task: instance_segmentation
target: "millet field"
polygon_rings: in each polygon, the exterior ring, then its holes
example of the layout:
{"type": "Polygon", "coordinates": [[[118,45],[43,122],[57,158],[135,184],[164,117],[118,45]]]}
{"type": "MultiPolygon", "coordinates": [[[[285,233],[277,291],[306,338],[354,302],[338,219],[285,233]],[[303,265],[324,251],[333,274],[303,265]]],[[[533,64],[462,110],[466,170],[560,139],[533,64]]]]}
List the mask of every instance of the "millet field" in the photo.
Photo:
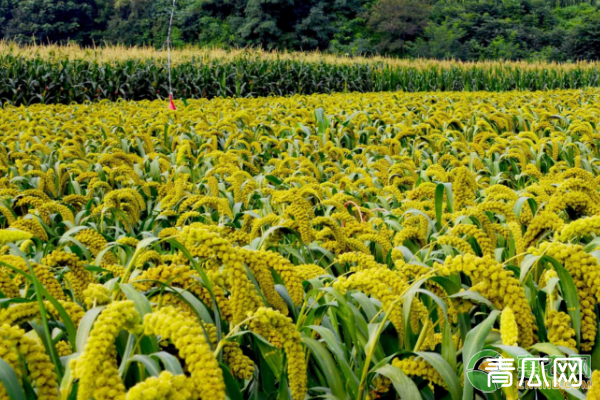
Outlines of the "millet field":
{"type": "Polygon", "coordinates": [[[343,400],[600,399],[600,354],[598,311],[600,294],[600,97],[598,65],[455,64],[418,62],[404,76],[405,64],[384,59],[334,62],[318,55],[215,56],[209,64],[184,58],[176,69],[176,110],[167,109],[164,70],[139,60],[88,61],[84,56],[21,55],[5,48],[0,58],[0,221],[0,400],[301,400],[316,399],[343,400]],[[592,389],[505,387],[487,393],[473,386],[471,358],[484,349],[508,358],[587,355],[586,375],[592,389]],[[284,79],[289,68],[308,77],[301,90],[296,79],[284,79]],[[26,86],[18,74],[33,68],[40,71],[26,86]],[[261,68],[282,78],[267,82],[261,68]]]}

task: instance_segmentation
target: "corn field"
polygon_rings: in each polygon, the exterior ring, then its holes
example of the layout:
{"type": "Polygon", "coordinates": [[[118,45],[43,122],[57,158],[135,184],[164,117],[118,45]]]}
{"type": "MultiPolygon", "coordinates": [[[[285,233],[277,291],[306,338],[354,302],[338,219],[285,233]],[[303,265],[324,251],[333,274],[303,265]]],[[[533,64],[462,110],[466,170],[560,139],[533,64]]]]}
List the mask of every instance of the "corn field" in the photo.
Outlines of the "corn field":
{"type": "Polygon", "coordinates": [[[535,389],[513,385],[488,394],[472,386],[469,359],[485,349],[509,358],[590,355],[586,375],[600,368],[600,338],[597,303],[600,299],[600,108],[600,89],[537,92],[373,93],[177,101],[178,111],[167,110],[163,101],[126,101],[63,105],[4,106],[0,119],[0,399],[86,400],[359,399],[600,399],[600,388],[535,389]]]}
{"type": "MultiPolygon", "coordinates": [[[[270,53],[252,50],[239,50],[235,51],[184,49],[174,52],[173,93],[177,98],[188,99],[223,97],[244,97],[306,95],[318,93],[403,91],[412,92],[443,91],[491,91],[575,89],[600,86],[600,65],[596,62],[565,64],[513,62],[467,62],[419,60],[397,60],[383,57],[365,58],[336,57],[317,53],[270,53]]],[[[167,98],[169,93],[166,53],[146,48],[129,49],[120,47],[85,50],[74,46],[58,47],[21,47],[8,43],[0,43],[0,103],[17,105],[48,104],[124,99],[129,100],[151,100],[167,98]]]]}

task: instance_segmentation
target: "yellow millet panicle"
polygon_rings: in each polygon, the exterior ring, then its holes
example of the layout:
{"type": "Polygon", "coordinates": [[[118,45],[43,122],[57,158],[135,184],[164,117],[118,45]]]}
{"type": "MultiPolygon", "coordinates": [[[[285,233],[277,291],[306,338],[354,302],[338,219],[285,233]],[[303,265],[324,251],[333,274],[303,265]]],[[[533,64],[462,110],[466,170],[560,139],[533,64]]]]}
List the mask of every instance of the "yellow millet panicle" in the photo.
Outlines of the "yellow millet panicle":
{"type": "Polygon", "coordinates": [[[57,400],[59,396],[58,384],[57,377],[54,366],[46,352],[44,347],[36,340],[32,339],[23,334],[19,341],[18,350],[26,362],[30,378],[35,384],[37,391],[37,399],[42,400],[57,400]]]}
{"type": "MultiPolygon", "coordinates": [[[[85,313],[84,309],[77,303],[72,302],[68,301],[59,301],[60,305],[63,307],[75,325],[78,326],[85,313]]],[[[48,302],[44,302],[45,306],[49,313],[50,313],[56,318],[60,320],[60,316],[58,312],[55,308],[52,303],[48,302]]]]}
{"type": "Polygon", "coordinates": [[[51,296],[60,301],[66,301],[67,298],[60,283],[52,272],[47,266],[40,264],[33,263],[33,267],[36,278],[40,281],[51,296]]]}
{"type": "Polygon", "coordinates": [[[39,306],[37,302],[29,302],[27,303],[23,303],[10,305],[10,306],[0,310],[0,320],[4,324],[12,325],[16,325],[20,324],[25,321],[35,318],[39,315],[39,306]]]}
{"type": "Polygon", "coordinates": [[[287,305],[283,299],[275,289],[275,282],[268,262],[269,262],[268,254],[260,251],[253,251],[240,248],[239,253],[244,259],[245,264],[247,265],[254,275],[258,283],[265,298],[269,304],[280,311],[285,315],[287,315],[289,311],[287,305]]]}
{"type": "Polygon", "coordinates": [[[533,344],[535,340],[534,333],[535,320],[523,289],[511,271],[505,269],[488,255],[482,258],[467,254],[459,256],[446,258],[444,265],[436,264],[440,274],[446,276],[455,273],[462,272],[471,278],[473,285],[471,289],[480,293],[499,308],[510,307],[513,311],[517,320],[519,336],[519,344],[523,347],[527,347],[533,344]]]}
{"type": "Polygon", "coordinates": [[[548,330],[548,340],[553,344],[570,348],[576,351],[577,345],[575,338],[576,334],[575,331],[570,325],[571,319],[569,315],[563,312],[560,312],[556,310],[552,310],[547,313],[545,324],[548,330]]]}
{"type": "Polygon", "coordinates": [[[163,340],[168,340],[179,350],[179,356],[185,360],[187,368],[191,375],[191,382],[195,391],[199,392],[201,399],[225,399],[225,386],[221,370],[217,360],[205,338],[203,329],[195,320],[189,318],[172,307],[166,307],[146,315],[144,319],[144,328],[146,335],[160,335],[163,340]]]}
{"type": "Polygon", "coordinates": [[[377,263],[372,255],[358,252],[348,252],[338,256],[336,259],[338,263],[342,264],[347,263],[349,264],[352,263],[357,265],[350,270],[362,270],[383,268],[387,268],[387,266],[377,263]]]}
{"type": "MultiPolygon", "coordinates": [[[[208,290],[202,285],[198,275],[187,265],[159,265],[159,266],[148,269],[141,274],[132,281],[134,285],[137,289],[146,291],[157,285],[155,281],[167,283],[171,286],[185,289],[193,293],[197,296],[209,306],[212,307],[212,299],[208,290]]],[[[226,319],[231,319],[232,315],[231,305],[222,287],[213,281],[213,293],[222,316],[226,319]]]]}
{"type": "Polygon", "coordinates": [[[592,383],[591,387],[587,393],[587,400],[600,400],[600,370],[595,370],[592,374],[592,383]]]}
{"type": "Polygon", "coordinates": [[[15,229],[0,229],[0,245],[4,245],[10,243],[12,243],[23,240],[31,239],[34,236],[28,232],[15,229]]]}
{"type": "Polygon", "coordinates": [[[514,241],[516,257],[515,262],[518,266],[522,262],[526,248],[525,247],[525,243],[522,232],[521,225],[515,222],[510,222],[507,224],[510,230],[512,237],[514,241]]]}
{"type": "MultiPolygon", "coordinates": [[[[179,235],[179,231],[177,228],[173,227],[162,229],[158,235],[158,237],[162,239],[176,237],[179,235]]],[[[133,247],[138,246],[137,245],[137,243],[133,246],[133,241],[131,241],[127,244],[133,247]]]]}
{"type": "Polygon", "coordinates": [[[47,255],[41,262],[51,268],[60,268],[67,267],[71,270],[65,274],[66,279],[68,279],[74,291],[77,298],[81,298],[83,292],[87,287],[91,283],[94,281],[93,275],[87,270],[85,265],[74,253],[68,253],[58,250],[54,250],[53,252],[47,255]]]}
{"type": "Polygon", "coordinates": [[[546,287],[550,279],[554,278],[558,278],[558,275],[556,271],[552,269],[547,269],[549,270],[545,270],[543,274],[541,275],[539,280],[538,287],[541,289],[546,287]]]}
{"type": "Polygon", "coordinates": [[[507,307],[502,310],[501,316],[500,329],[502,344],[509,346],[518,346],[518,328],[514,313],[513,312],[510,307],[507,307]]]}
{"type": "Polygon", "coordinates": [[[109,289],[104,286],[100,284],[91,284],[83,291],[83,297],[85,304],[87,308],[91,308],[95,306],[103,305],[107,304],[111,301],[110,297],[110,293],[109,289]]]}
{"type": "Polygon", "coordinates": [[[536,248],[531,248],[527,251],[533,255],[539,255],[546,254],[552,257],[562,264],[572,277],[576,287],[582,316],[581,321],[581,347],[582,351],[591,351],[595,342],[597,329],[596,304],[600,298],[600,265],[594,256],[585,252],[582,246],[557,242],[549,243],[545,242],[536,248]]]}
{"type": "Polygon", "coordinates": [[[155,250],[143,249],[138,255],[134,263],[136,268],[141,269],[148,264],[152,264],[157,265],[161,264],[162,260],[161,254],[155,250]]]}
{"type": "Polygon", "coordinates": [[[249,319],[249,329],[269,340],[269,336],[275,335],[275,336],[281,344],[287,356],[287,370],[289,383],[293,400],[299,400],[304,399],[307,388],[307,368],[304,356],[304,352],[300,333],[290,318],[284,316],[278,311],[269,308],[261,307],[255,313],[249,312],[247,316],[249,319]]]}
{"type": "MultiPolygon", "coordinates": [[[[8,325],[4,325],[0,327],[0,357],[10,365],[11,365],[19,378],[22,374],[21,368],[26,365],[19,362],[19,355],[26,363],[28,372],[28,376],[36,389],[37,393],[37,398],[43,400],[56,400],[59,396],[57,376],[53,365],[42,344],[37,340],[25,335],[25,331],[17,327],[12,327],[8,325]]],[[[0,384],[0,398],[4,399],[8,397],[2,384],[0,384]]]]}
{"type": "Polygon", "coordinates": [[[125,267],[118,265],[103,265],[102,268],[103,269],[107,271],[115,277],[119,277],[123,275],[125,271],[125,267]]]}
{"type": "Polygon", "coordinates": [[[418,376],[423,378],[434,384],[447,389],[447,385],[437,370],[422,358],[412,356],[402,360],[396,358],[392,361],[392,365],[402,370],[407,376],[418,376]]]}
{"type": "MultiPolygon", "coordinates": [[[[10,365],[20,380],[22,375],[21,366],[21,360],[19,359],[19,355],[17,351],[18,342],[24,333],[24,331],[17,327],[12,327],[8,324],[0,325],[0,358],[10,365]]],[[[11,400],[2,383],[0,383],[0,400],[11,400]]]]}
{"type": "Polygon", "coordinates": [[[59,357],[63,357],[71,355],[73,352],[71,345],[66,341],[62,340],[58,342],[57,342],[55,346],[59,357]]]}
{"type": "MultiPolygon", "coordinates": [[[[360,271],[348,277],[343,276],[334,282],[332,286],[344,294],[350,290],[358,290],[380,301],[385,309],[389,309],[398,298],[403,295],[408,286],[398,272],[387,269],[371,269],[360,271]]],[[[399,303],[393,309],[390,316],[390,320],[398,332],[401,341],[403,337],[403,317],[402,308],[399,303]]]]}
{"type": "Polygon", "coordinates": [[[117,363],[115,341],[117,336],[122,329],[134,333],[140,333],[141,321],[132,301],[118,301],[112,303],[105,308],[94,323],[84,350],[77,360],[73,369],[73,376],[79,379],[79,387],[77,395],[78,400],[87,400],[92,397],[97,400],[120,399],[125,399],[125,386],[120,377],[117,363]]]}
{"type": "Polygon", "coordinates": [[[578,237],[587,236],[592,234],[596,235],[600,234],[600,216],[590,216],[592,217],[578,219],[565,225],[560,231],[555,233],[555,238],[560,241],[565,242],[575,239],[578,237]]]}
{"type": "Polygon", "coordinates": [[[49,239],[47,234],[45,230],[41,224],[35,219],[18,219],[10,224],[9,227],[16,230],[23,231],[29,233],[33,237],[45,241],[49,239]]]}
{"type": "MultiPolygon", "coordinates": [[[[223,346],[223,359],[230,368],[233,375],[242,379],[248,379],[252,378],[255,369],[254,364],[251,359],[244,355],[237,342],[227,341],[223,346]]],[[[216,347],[218,343],[218,339],[216,326],[212,324],[205,324],[204,326],[207,332],[213,347],[216,347]]]]}
{"type": "Polygon", "coordinates": [[[185,247],[189,250],[192,255],[204,258],[208,258],[213,257],[225,264],[225,268],[228,273],[230,290],[231,293],[230,300],[233,310],[233,322],[237,324],[244,320],[247,312],[255,310],[263,305],[260,297],[255,287],[249,279],[243,263],[243,255],[233,247],[230,242],[220,236],[218,233],[192,227],[186,227],[181,231],[181,236],[185,247]]]}
{"type": "Polygon", "coordinates": [[[116,240],[117,243],[125,246],[129,246],[135,248],[139,242],[139,240],[132,237],[129,237],[125,236],[116,240]]]}
{"type": "Polygon", "coordinates": [[[544,231],[549,230],[556,232],[561,231],[564,225],[564,221],[555,213],[546,211],[540,211],[536,215],[530,223],[524,236],[523,235],[524,247],[525,249],[534,243],[544,231]]]}
{"type": "Polygon", "coordinates": [[[452,180],[453,182],[454,204],[455,209],[459,210],[464,206],[469,204],[475,199],[475,192],[477,189],[477,184],[473,175],[466,167],[460,167],[453,170],[453,176],[452,180]]]}
{"type": "Polygon", "coordinates": [[[325,269],[317,265],[313,264],[302,264],[304,265],[299,265],[294,268],[294,271],[299,278],[303,281],[305,281],[319,277],[328,273],[325,269]]]}
{"type": "Polygon", "coordinates": [[[493,247],[487,235],[475,225],[460,224],[454,227],[450,232],[451,235],[456,236],[463,234],[466,236],[470,236],[475,238],[484,256],[485,255],[493,255],[493,247]]]}
{"type": "Polygon", "coordinates": [[[283,281],[293,302],[298,305],[302,303],[304,296],[304,289],[302,284],[302,280],[295,271],[295,266],[286,258],[275,252],[269,251],[264,252],[260,251],[258,255],[267,266],[277,272],[283,281]]]}
{"type": "MultiPolygon", "coordinates": [[[[79,232],[74,238],[87,247],[92,255],[96,256],[107,246],[107,242],[105,238],[101,234],[94,230],[90,229],[86,229],[79,232]]],[[[113,254],[107,251],[104,255],[102,260],[103,264],[115,264],[115,258],[113,254]]]]}
{"type": "Polygon", "coordinates": [[[373,397],[377,397],[378,394],[383,394],[389,392],[390,388],[392,385],[392,381],[388,378],[384,376],[378,375],[373,379],[372,384],[373,390],[376,394],[377,395],[373,397]]]}
{"type": "Polygon", "coordinates": [[[35,245],[34,241],[30,239],[26,239],[28,240],[24,240],[19,246],[19,248],[24,254],[28,254],[33,246],[35,245]]]}
{"type": "Polygon", "coordinates": [[[19,289],[17,286],[7,273],[1,270],[0,271],[0,291],[4,296],[6,298],[16,298],[20,297],[19,289]]]}
{"type": "Polygon", "coordinates": [[[173,375],[167,371],[162,371],[158,377],[150,377],[143,381],[138,383],[127,391],[125,400],[186,400],[196,398],[197,394],[190,379],[183,375],[173,375]]]}
{"type": "Polygon", "coordinates": [[[448,245],[453,247],[460,251],[463,254],[471,254],[475,255],[474,251],[470,244],[464,240],[458,237],[452,236],[443,235],[437,238],[437,243],[440,245],[448,245]]]}

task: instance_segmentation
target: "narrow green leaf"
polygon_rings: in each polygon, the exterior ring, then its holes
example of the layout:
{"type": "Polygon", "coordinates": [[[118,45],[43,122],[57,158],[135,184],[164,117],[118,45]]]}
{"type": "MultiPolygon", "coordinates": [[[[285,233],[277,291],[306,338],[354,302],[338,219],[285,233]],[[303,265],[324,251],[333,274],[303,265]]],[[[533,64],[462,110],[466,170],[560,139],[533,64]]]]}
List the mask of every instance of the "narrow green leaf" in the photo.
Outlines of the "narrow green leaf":
{"type": "Polygon", "coordinates": [[[76,340],[76,346],[79,351],[83,352],[93,325],[93,324],[98,316],[106,306],[98,306],[87,311],[80,323],[77,331],[76,340]]]}
{"type": "Polygon", "coordinates": [[[521,263],[520,268],[520,284],[522,285],[524,281],[528,275],[529,271],[534,264],[542,257],[538,256],[534,256],[529,254],[527,255],[526,255],[521,263]]]}
{"type": "Polygon", "coordinates": [[[567,311],[571,319],[571,323],[576,333],[576,338],[578,346],[579,346],[581,338],[581,314],[577,289],[573,280],[573,279],[567,270],[555,259],[549,256],[545,255],[543,260],[550,262],[557,273],[562,294],[567,306],[567,311]]]}
{"type": "Polygon", "coordinates": [[[164,367],[164,369],[170,372],[174,375],[180,375],[184,374],[183,369],[178,359],[174,356],[164,351],[151,354],[150,356],[157,359],[161,361],[164,367]]]}
{"type": "Polygon", "coordinates": [[[3,385],[7,393],[11,400],[25,400],[26,398],[22,388],[19,384],[19,378],[14,370],[7,362],[0,358],[0,381],[3,385]]]}
{"type": "Polygon", "coordinates": [[[341,400],[349,398],[345,390],[345,386],[339,371],[338,367],[330,353],[320,342],[305,335],[302,338],[303,343],[311,350],[311,353],[316,360],[318,364],[325,376],[329,387],[334,395],[341,400]]]}
{"type": "Polygon", "coordinates": [[[146,371],[152,376],[158,377],[160,373],[160,367],[157,361],[154,360],[150,357],[146,355],[137,354],[128,359],[128,363],[134,362],[138,362],[145,366],[146,371]]]}
{"type": "Polygon", "coordinates": [[[493,310],[487,318],[473,329],[467,333],[463,347],[463,358],[464,378],[464,383],[463,400],[473,400],[473,387],[469,381],[466,369],[469,361],[473,356],[483,348],[486,338],[501,312],[497,310],[493,310]]]}
{"type": "Polygon", "coordinates": [[[423,400],[416,385],[413,380],[408,377],[398,368],[390,364],[388,364],[379,368],[376,372],[390,379],[400,399],[405,400],[423,400]]]}
{"type": "Polygon", "coordinates": [[[440,354],[431,352],[415,352],[415,354],[421,357],[431,365],[441,376],[444,380],[453,399],[456,400],[460,400],[463,394],[463,389],[460,383],[457,375],[455,371],[451,366],[440,354]]]}
{"type": "Polygon", "coordinates": [[[243,400],[242,393],[241,389],[237,381],[233,376],[230,370],[225,364],[219,363],[219,365],[222,371],[225,384],[226,388],[227,396],[230,400],[243,400]]]}

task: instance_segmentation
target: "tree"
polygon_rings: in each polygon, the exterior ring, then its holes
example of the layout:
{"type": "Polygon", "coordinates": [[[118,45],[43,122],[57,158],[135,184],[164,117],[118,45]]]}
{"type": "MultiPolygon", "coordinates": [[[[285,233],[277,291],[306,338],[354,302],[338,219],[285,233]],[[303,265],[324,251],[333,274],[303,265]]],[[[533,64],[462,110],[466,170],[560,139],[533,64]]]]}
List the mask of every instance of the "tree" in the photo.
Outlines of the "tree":
{"type": "Polygon", "coordinates": [[[411,54],[417,57],[435,58],[442,59],[465,59],[464,49],[460,41],[465,35],[464,30],[460,29],[445,22],[440,25],[434,24],[430,24],[425,27],[424,34],[428,41],[418,38],[414,45],[411,46],[411,54]]]}
{"type": "Polygon", "coordinates": [[[431,11],[431,6],[420,0],[380,0],[368,11],[366,19],[368,27],[380,36],[381,40],[378,46],[379,50],[385,52],[398,53],[402,53],[406,42],[414,40],[420,35],[427,24],[431,11]]]}
{"type": "Polygon", "coordinates": [[[89,31],[95,25],[94,17],[96,13],[96,4],[94,0],[49,1],[45,0],[13,0],[11,9],[10,18],[3,26],[2,33],[3,38],[25,42],[30,42],[34,40],[38,42],[64,42],[68,40],[85,44],[89,43],[89,31]]]}
{"type": "Polygon", "coordinates": [[[569,55],[569,58],[576,60],[596,60],[600,59],[600,14],[596,13],[585,18],[583,22],[575,27],[565,42],[563,47],[565,52],[569,55]]]}

